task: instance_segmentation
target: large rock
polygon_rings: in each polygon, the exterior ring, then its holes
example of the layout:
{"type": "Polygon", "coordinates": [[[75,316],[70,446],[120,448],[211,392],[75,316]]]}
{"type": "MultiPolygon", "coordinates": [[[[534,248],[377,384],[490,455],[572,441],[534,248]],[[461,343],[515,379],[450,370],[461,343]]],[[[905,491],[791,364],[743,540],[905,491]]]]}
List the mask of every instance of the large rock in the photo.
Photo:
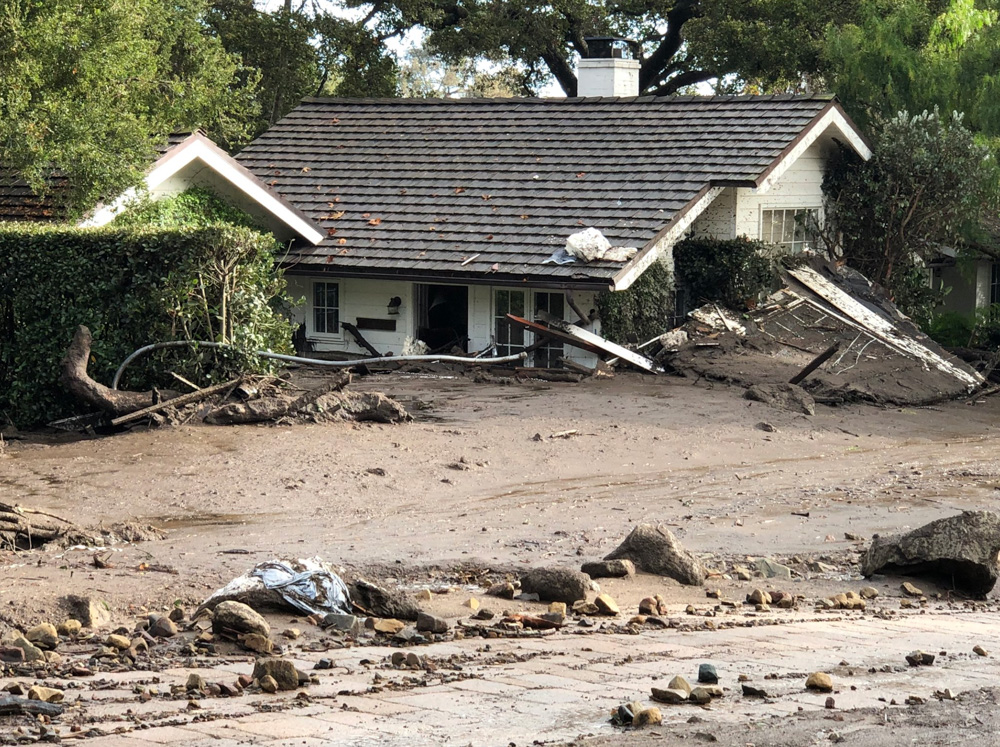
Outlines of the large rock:
{"type": "Polygon", "coordinates": [[[294,690],[298,688],[299,684],[298,672],[291,661],[275,658],[256,659],[252,677],[259,681],[268,676],[272,677],[280,690],[294,690]]]}
{"type": "Polygon", "coordinates": [[[362,579],[358,580],[349,585],[350,597],[359,607],[371,613],[373,617],[388,618],[393,618],[401,620],[416,621],[420,613],[421,609],[409,595],[402,593],[385,589],[362,579]]]}
{"type": "Polygon", "coordinates": [[[50,623],[41,623],[27,630],[25,636],[27,640],[44,650],[53,650],[59,645],[59,637],[55,626],[50,623]]]}
{"type": "Polygon", "coordinates": [[[791,384],[758,384],[750,387],[744,395],[745,399],[760,402],[776,408],[805,414],[810,416],[815,414],[815,400],[811,395],[799,386],[791,384]]]}
{"type": "Polygon", "coordinates": [[[869,577],[876,573],[896,572],[939,577],[945,583],[984,598],[993,588],[1000,574],[997,561],[1000,550],[1000,516],[993,512],[977,511],[937,520],[903,535],[875,536],[862,563],[862,575],[869,577]]]}
{"type": "Polygon", "coordinates": [[[700,562],[684,548],[668,528],[664,525],[640,524],[634,528],[618,548],[606,556],[605,560],[624,559],[631,560],[638,569],[650,573],[673,578],[686,585],[701,585],[705,578],[705,571],[700,562]]]}
{"type": "Polygon", "coordinates": [[[533,568],[521,578],[521,590],[527,594],[537,594],[540,600],[546,602],[562,602],[571,604],[579,600],[585,600],[592,580],[585,574],[568,568],[557,567],[545,568],[533,568]]]}
{"type": "Polygon", "coordinates": [[[79,621],[83,627],[98,628],[108,624],[111,619],[111,614],[107,604],[92,597],[85,596],[70,595],[64,598],[64,602],[69,609],[70,616],[79,621]]]}
{"type": "Polygon", "coordinates": [[[270,635],[270,627],[266,620],[249,606],[239,602],[227,601],[219,604],[213,612],[212,627],[215,633],[232,635],[245,634],[256,634],[266,637],[270,635]]]}
{"type": "Polygon", "coordinates": [[[616,560],[609,560],[595,561],[584,563],[581,568],[582,572],[588,575],[593,579],[602,578],[623,578],[632,576],[635,572],[635,567],[633,563],[626,559],[618,559],[616,560]]]}

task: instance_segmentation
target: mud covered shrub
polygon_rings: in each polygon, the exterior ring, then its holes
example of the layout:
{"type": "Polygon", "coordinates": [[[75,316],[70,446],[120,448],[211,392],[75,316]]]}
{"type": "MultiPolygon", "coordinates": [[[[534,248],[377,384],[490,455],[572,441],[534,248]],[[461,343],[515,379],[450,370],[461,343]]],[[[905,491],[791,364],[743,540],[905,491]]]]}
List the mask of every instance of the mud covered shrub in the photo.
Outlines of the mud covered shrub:
{"type": "Polygon", "coordinates": [[[691,238],[678,243],[674,249],[674,261],[678,284],[694,307],[710,301],[734,310],[741,310],[754,305],[760,296],[769,290],[773,281],[772,258],[774,254],[773,246],[742,236],[733,239],[691,238]]]}
{"type": "Polygon", "coordinates": [[[946,347],[964,347],[970,345],[973,339],[975,324],[973,316],[954,312],[945,312],[934,316],[927,328],[928,335],[938,343],[946,347]]]}
{"type": "Polygon", "coordinates": [[[648,340],[669,330],[673,312],[673,285],[671,275],[667,267],[659,262],[654,262],[627,290],[615,292],[601,292],[596,299],[597,308],[601,319],[602,335],[615,342],[623,344],[648,340]]]}
{"type": "Polygon", "coordinates": [[[250,352],[259,349],[290,352],[292,327],[278,309],[286,302],[284,281],[274,268],[275,239],[245,227],[220,224],[174,229],[129,227],[80,228],[0,223],[0,416],[24,427],[75,413],[76,404],[59,386],[60,363],[77,325],[86,324],[95,336],[90,371],[93,378],[109,384],[116,367],[132,351],[151,342],[180,339],[226,342],[236,346],[236,351],[221,353],[204,348],[174,348],[139,361],[127,374],[122,388],[172,387],[171,370],[205,384],[226,379],[235,371],[266,371],[270,365],[250,352]]]}

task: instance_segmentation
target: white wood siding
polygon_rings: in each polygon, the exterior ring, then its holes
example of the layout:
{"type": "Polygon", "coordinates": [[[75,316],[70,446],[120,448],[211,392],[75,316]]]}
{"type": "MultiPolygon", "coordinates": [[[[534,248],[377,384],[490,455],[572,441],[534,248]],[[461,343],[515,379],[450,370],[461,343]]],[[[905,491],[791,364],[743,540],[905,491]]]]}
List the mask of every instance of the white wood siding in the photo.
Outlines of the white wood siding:
{"type": "Polygon", "coordinates": [[[755,239],[760,237],[761,210],[770,209],[818,208],[823,204],[822,184],[826,162],[822,154],[823,145],[818,141],[789,167],[772,188],[761,194],[750,188],[739,188],[736,192],[735,223],[733,236],[744,235],[755,239]]]}

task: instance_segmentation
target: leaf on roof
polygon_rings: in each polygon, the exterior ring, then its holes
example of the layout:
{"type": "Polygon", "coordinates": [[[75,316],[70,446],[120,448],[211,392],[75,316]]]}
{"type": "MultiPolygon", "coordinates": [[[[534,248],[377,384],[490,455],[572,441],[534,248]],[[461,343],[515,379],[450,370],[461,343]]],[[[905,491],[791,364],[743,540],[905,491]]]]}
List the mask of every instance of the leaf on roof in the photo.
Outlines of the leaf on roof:
{"type": "Polygon", "coordinates": [[[273,173],[276,176],[280,176],[282,172],[281,171],[276,169],[273,173]]]}
{"type": "Polygon", "coordinates": [[[362,216],[363,218],[368,219],[371,215],[371,213],[370,212],[366,212],[362,214],[362,216]]]}
{"type": "Polygon", "coordinates": [[[374,218],[368,221],[368,225],[375,226],[379,225],[382,221],[381,218],[374,218]]]}
{"type": "Polygon", "coordinates": [[[337,233],[337,229],[333,228],[329,228],[328,230],[327,228],[327,234],[331,236],[336,234],[337,233]]]}
{"type": "Polygon", "coordinates": [[[530,216],[526,214],[521,214],[519,217],[522,219],[529,219],[530,216]]]}
{"type": "Polygon", "coordinates": [[[454,189],[455,194],[459,194],[465,192],[467,188],[462,187],[458,187],[454,189]]]}
{"type": "Polygon", "coordinates": [[[345,211],[336,211],[332,213],[326,215],[320,216],[320,220],[336,220],[341,218],[345,215],[345,211]]]}
{"type": "Polygon", "coordinates": [[[336,117],[331,119],[331,124],[339,124],[340,120],[336,117]]]}
{"type": "Polygon", "coordinates": [[[437,227],[435,226],[429,226],[429,230],[432,231],[436,231],[437,229],[437,227]]]}
{"type": "Polygon", "coordinates": [[[584,172],[578,172],[576,175],[577,178],[582,178],[587,174],[584,172]]]}
{"type": "Polygon", "coordinates": [[[489,194],[484,194],[481,196],[483,200],[487,200],[491,199],[491,195],[489,194]]]}
{"type": "Polygon", "coordinates": [[[493,234],[491,234],[486,236],[486,240],[491,240],[494,238],[493,234]]]}
{"type": "Polygon", "coordinates": [[[406,188],[402,188],[401,190],[400,188],[399,194],[403,195],[407,194],[407,190],[406,188]]]}
{"type": "Polygon", "coordinates": [[[309,173],[311,170],[311,168],[309,167],[303,167],[301,170],[302,173],[309,173]]]}
{"type": "Polygon", "coordinates": [[[345,248],[338,252],[338,255],[344,255],[348,254],[348,250],[349,249],[345,248]]]}
{"type": "Polygon", "coordinates": [[[337,243],[340,245],[343,245],[347,243],[347,239],[342,237],[343,238],[338,239],[337,243]]]}
{"type": "Polygon", "coordinates": [[[337,202],[338,204],[341,200],[339,196],[332,199],[334,200],[330,202],[328,202],[328,206],[330,207],[334,207],[337,202]]]}
{"type": "Polygon", "coordinates": [[[333,256],[331,255],[326,257],[326,263],[332,263],[333,259],[333,256]]]}
{"type": "Polygon", "coordinates": [[[490,268],[489,272],[497,272],[499,269],[499,263],[494,263],[490,268]]]}
{"type": "Polygon", "coordinates": [[[278,184],[278,180],[271,180],[268,184],[270,185],[268,186],[273,186],[277,184],[278,184]]]}

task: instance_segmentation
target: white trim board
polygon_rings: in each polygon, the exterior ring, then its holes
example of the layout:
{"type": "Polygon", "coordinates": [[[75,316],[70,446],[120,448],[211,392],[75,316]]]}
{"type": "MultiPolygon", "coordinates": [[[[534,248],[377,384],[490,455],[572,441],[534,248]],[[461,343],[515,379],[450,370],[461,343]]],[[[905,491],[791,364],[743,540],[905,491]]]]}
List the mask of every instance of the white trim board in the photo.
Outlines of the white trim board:
{"type": "MultiPolygon", "coordinates": [[[[145,188],[152,192],[191,163],[198,161],[231,184],[240,192],[290,229],[298,236],[314,245],[323,240],[324,235],[319,228],[265,186],[255,177],[227,154],[202,135],[197,134],[171,149],[155,163],[145,178],[145,188]]],[[[128,190],[112,202],[98,207],[88,218],[80,222],[81,226],[103,226],[111,222],[137,196],[138,192],[135,188],[128,190]]]]}

